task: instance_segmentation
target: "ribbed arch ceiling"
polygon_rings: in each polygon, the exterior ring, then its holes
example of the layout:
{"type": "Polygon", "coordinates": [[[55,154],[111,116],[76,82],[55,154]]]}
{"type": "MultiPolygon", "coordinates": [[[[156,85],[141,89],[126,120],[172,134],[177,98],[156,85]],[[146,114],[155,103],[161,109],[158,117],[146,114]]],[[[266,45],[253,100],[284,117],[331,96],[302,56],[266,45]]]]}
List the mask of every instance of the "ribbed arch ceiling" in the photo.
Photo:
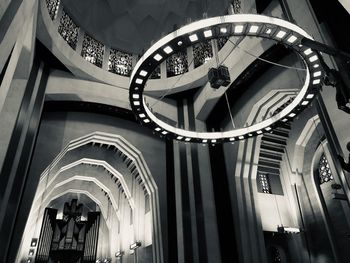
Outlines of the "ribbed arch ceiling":
{"type": "Polygon", "coordinates": [[[68,201],[73,199],[77,199],[78,203],[82,203],[85,207],[85,211],[92,212],[96,211],[100,209],[96,202],[92,200],[89,196],[83,193],[76,193],[68,192],[63,195],[52,200],[51,201],[48,205],[48,207],[56,209],[59,211],[63,211],[64,205],[64,203],[68,201]]]}
{"type": "MultiPolygon", "coordinates": [[[[28,236],[39,235],[38,231],[41,229],[36,226],[42,219],[44,208],[49,206],[52,201],[66,194],[85,194],[99,206],[103,217],[106,221],[107,227],[115,229],[115,219],[130,227],[129,220],[132,214],[138,215],[143,209],[139,198],[133,200],[133,193],[137,197],[140,193],[149,194],[151,219],[150,227],[160,235],[152,235],[152,245],[154,245],[154,256],[158,259],[154,262],[158,262],[162,257],[162,250],[160,216],[158,190],[143,157],[141,153],[127,141],[120,136],[101,132],[95,132],[69,142],[42,174],[27,223],[26,229],[30,232],[28,236]],[[67,157],[72,157],[76,153],[83,154],[86,148],[91,148],[103,150],[106,154],[100,156],[102,160],[87,158],[72,159],[67,157]],[[110,163],[102,159],[111,154],[116,159],[123,160],[118,164],[124,164],[126,169],[121,173],[110,163]],[[140,184],[132,193],[127,182],[132,177],[140,184]],[[118,199],[122,188],[127,197],[118,199]],[[119,189],[114,179],[118,179],[121,183],[119,189]]],[[[137,224],[145,219],[137,218],[134,222],[137,224]]],[[[128,227],[124,231],[130,231],[128,227]]],[[[141,236],[140,232],[136,232],[141,236]]]]}
{"type": "MultiPolygon", "coordinates": [[[[61,186],[65,186],[67,188],[71,188],[70,183],[74,180],[78,180],[82,184],[85,182],[93,182],[101,189],[111,197],[111,202],[117,213],[119,209],[117,202],[117,197],[119,196],[119,192],[125,192],[121,185],[120,190],[117,186],[106,173],[100,173],[100,171],[97,171],[90,168],[88,172],[85,170],[79,169],[79,166],[74,166],[77,170],[72,167],[69,169],[62,170],[51,179],[47,186],[45,191],[39,193],[36,196],[35,202],[42,202],[43,199],[46,199],[50,192],[54,189],[61,186]],[[78,173],[82,171],[84,173],[78,173]]],[[[124,199],[128,202],[130,207],[133,209],[135,208],[134,202],[132,198],[128,192],[125,196],[123,193],[124,199]]]]}
{"type": "MultiPolygon", "coordinates": [[[[118,179],[121,185],[121,191],[125,193],[125,196],[129,202],[131,207],[134,208],[134,203],[133,203],[131,194],[123,175],[106,162],[101,160],[96,160],[85,158],[83,158],[62,167],[58,171],[53,174],[48,175],[49,177],[46,181],[45,186],[38,192],[36,196],[36,200],[41,198],[48,190],[65,180],[67,176],[71,176],[71,173],[76,174],[85,174],[79,179],[83,181],[85,180],[90,181],[90,177],[97,178],[101,178],[110,183],[112,183],[111,179],[118,179]],[[85,169],[86,165],[89,165],[88,170],[85,169]],[[114,178],[110,178],[109,174],[110,175],[114,178]],[[101,169],[97,170],[99,168],[103,168],[101,169]]],[[[103,187],[101,186],[106,192],[112,192],[114,188],[118,190],[117,183],[113,184],[108,184],[103,187]]]]}
{"type": "MultiPolygon", "coordinates": [[[[146,190],[149,195],[152,189],[155,185],[153,179],[151,179],[153,186],[149,183],[145,183],[149,178],[145,178],[150,173],[140,152],[120,136],[96,132],[72,141],[64,148],[46,170],[42,173],[40,181],[43,182],[49,175],[49,177],[63,169],[66,169],[77,164],[84,157],[84,162],[96,165],[102,166],[111,173],[114,173],[116,177],[124,180],[123,186],[126,193],[131,193],[127,188],[127,184],[124,177],[127,176],[133,176],[139,174],[146,190]],[[80,151],[82,148],[90,145],[91,145],[109,152],[98,157],[100,158],[91,158],[93,156],[88,156],[89,158],[85,158],[86,148],[80,151]],[[123,168],[120,164],[120,159],[125,164],[123,168]],[[129,171],[126,173],[126,168],[129,171]],[[112,153],[116,153],[113,156],[112,153]]],[[[38,194],[45,190],[44,188],[38,189],[38,194]]],[[[45,184],[40,184],[42,188],[45,184]]]]}
{"type": "Polygon", "coordinates": [[[81,180],[78,175],[66,180],[64,184],[59,184],[50,190],[41,201],[41,206],[36,209],[38,210],[33,210],[34,213],[38,213],[43,214],[44,210],[39,208],[48,207],[50,202],[59,196],[61,196],[61,193],[69,192],[72,193],[88,193],[90,198],[93,195],[95,203],[100,207],[103,216],[106,218],[108,217],[107,215],[109,207],[113,207],[113,208],[119,220],[121,214],[117,207],[114,204],[117,202],[113,199],[112,204],[109,203],[107,198],[101,190],[101,186],[104,186],[97,180],[91,179],[90,181],[86,180],[82,181],[81,180]]]}
{"type": "MultiPolygon", "coordinates": [[[[48,207],[50,204],[50,202],[58,198],[67,194],[67,193],[76,194],[84,194],[91,198],[100,208],[102,215],[105,219],[107,218],[108,210],[108,206],[105,199],[103,194],[102,193],[97,195],[93,193],[89,187],[95,187],[97,191],[98,187],[92,183],[88,187],[88,184],[83,185],[77,180],[78,181],[72,183],[69,188],[67,188],[63,186],[59,186],[53,189],[48,193],[47,198],[43,199],[42,207],[48,207]]],[[[40,207],[39,209],[32,211],[35,213],[33,214],[40,213],[41,216],[45,210],[41,209],[39,212],[40,207]]],[[[42,217],[40,216],[39,216],[40,219],[42,217]]],[[[69,201],[71,200],[66,200],[69,201]]]]}
{"type": "Polygon", "coordinates": [[[116,200],[117,192],[122,191],[125,195],[127,201],[131,209],[135,207],[131,191],[131,176],[138,178],[138,182],[142,185],[144,191],[148,195],[152,196],[152,210],[154,207],[154,221],[157,225],[159,222],[157,207],[158,202],[157,189],[156,185],[142,156],[140,151],[135,148],[121,136],[99,132],[95,132],[71,141],[65,147],[45,170],[41,176],[39,186],[33,204],[31,213],[37,214],[39,210],[48,205],[53,198],[52,193],[64,192],[69,188],[72,193],[72,187],[78,191],[82,190],[91,195],[99,196],[95,201],[103,211],[109,204],[103,202],[105,192],[110,198],[111,203],[119,218],[119,212],[116,200]],[[114,160],[123,160],[117,164],[109,162],[105,160],[86,158],[80,158],[88,148],[101,149],[107,152],[100,157],[107,159],[106,156],[112,156],[114,160]],[[121,164],[125,165],[124,169],[120,173],[119,171],[121,164]],[[117,186],[115,179],[120,183],[120,190],[117,186]],[[95,189],[93,192],[91,186],[95,189]],[[104,191],[101,194],[100,190],[104,191]]]}

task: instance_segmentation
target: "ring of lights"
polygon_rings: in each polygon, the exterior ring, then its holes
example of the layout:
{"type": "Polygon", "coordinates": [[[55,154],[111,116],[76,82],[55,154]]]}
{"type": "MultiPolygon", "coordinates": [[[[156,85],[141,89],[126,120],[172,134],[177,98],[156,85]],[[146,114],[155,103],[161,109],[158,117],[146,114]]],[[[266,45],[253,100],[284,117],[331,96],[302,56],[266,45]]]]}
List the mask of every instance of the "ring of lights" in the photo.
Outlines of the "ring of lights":
{"type": "Polygon", "coordinates": [[[317,92],[322,81],[323,72],[318,62],[318,54],[313,50],[300,44],[301,39],[305,37],[311,39],[313,38],[299,27],[287,21],[276,18],[259,15],[247,14],[240,15],[231,15],[206,19],[195,22],[185,26],[169,34],[161,39],[148,49],[137,63],[131,75],[130,82],[129,98],[132,109],[142,123],[161,134],[184,142],[215,143],[238,140],[268,132],[280,123],[288,121],[307,106],[317,92]],[[174,127],[157,118],[148,107],[144,99],[143,92],[146,83],[153,70],[164,60],[175,52],[200,41],[207,40],[214,38],[233,35],[238,36],[252,36],[268,38],[280,42],[289,46],[300,55],[305,65],[306,75],[304,84],[300,91],[293,101],[279,113],[269,118],[250,126],[222,132],[197,132],[174,127]]]}

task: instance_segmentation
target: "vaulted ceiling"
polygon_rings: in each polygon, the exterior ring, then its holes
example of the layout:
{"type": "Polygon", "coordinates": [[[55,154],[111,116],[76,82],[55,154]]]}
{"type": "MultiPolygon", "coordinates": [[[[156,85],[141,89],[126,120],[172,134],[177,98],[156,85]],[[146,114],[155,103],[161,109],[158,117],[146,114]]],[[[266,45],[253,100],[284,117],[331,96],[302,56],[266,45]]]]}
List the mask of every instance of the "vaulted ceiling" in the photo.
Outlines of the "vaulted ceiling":
{"type": "Polygon", "coordinates": [[[208,16],[214,16],[226,14],[230,0],[161,0],[78,0],[72,1],[66,0],[62,0],[65,9],[72,17],[76,23],[98,40],[108,46],[133,53],[140,54],[149,47],[152,40],[156,41],[163,35],[173,31],[175,24],[179,27],[187,23],[189,17],[193,21],[202,18],[204,12],[208,12],[208,16]]]}

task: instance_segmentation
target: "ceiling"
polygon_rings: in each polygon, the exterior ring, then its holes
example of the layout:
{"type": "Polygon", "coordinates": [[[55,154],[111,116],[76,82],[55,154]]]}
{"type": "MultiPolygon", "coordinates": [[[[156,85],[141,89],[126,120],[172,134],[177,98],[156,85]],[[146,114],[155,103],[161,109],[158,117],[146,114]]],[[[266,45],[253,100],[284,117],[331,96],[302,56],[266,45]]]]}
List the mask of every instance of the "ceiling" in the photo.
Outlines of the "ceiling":
{"type": "Polygon", "coordinates": [[[161,36],[173,31],[175,24],[179,27],[185,24],[189,17],[193,21],[203,17],[203,14],[207,9],[208,17],[226,14],[230,0],[78,0],[72,1],[66,0],[62,0],[65,9],[79,26],[98,40],[108,46],[132,53],[141,54],[150,47],[151,41],[157,41],[161,36]]]}

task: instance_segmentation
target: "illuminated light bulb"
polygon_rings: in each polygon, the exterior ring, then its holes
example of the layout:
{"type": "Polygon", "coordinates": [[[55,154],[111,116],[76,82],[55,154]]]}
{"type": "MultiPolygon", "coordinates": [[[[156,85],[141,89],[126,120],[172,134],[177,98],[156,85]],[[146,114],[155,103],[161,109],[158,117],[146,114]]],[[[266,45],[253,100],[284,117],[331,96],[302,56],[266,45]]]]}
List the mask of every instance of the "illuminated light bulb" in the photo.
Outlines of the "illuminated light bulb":
{"type": "Polygon", "coordinates": [[[223,27],[221,29],[220,27],[220,32],[224,34],[227,33],[227,28],[223,27]]]}
{"type": "Polygon", "coordinates": [[[148,72],[144,70],[141,70],[139,74],[141,74],[139,75],[145,77],[146,76],[148,72]]]}
{"type": "Polygon", "coordinates": [[[315,62],[314,61],[318,60],[318,56],[316,55],[315,55],[309,58],[310,63],[311,62],[315,62]]]}
{"type": "Polygon", "coordinates": [[[170,54],[173,50],[170,46],[168,46],[163,49],[163,50],[166,54],[170,54]]]}
{"type": "Polygon", "coordinates": [[[234,32],[237,33],[242,33],[243,31],[243,27],[244,29],[243,25],[236,25],[234,29],[234,32]]]}
{"type": "Polygon", "coordinates": [[[291,36],[287,39],[287,42],[292,43],[294,43],[297,39],[297,37],[293,35],[291,36]]]}
{"type": "Polygon", "coordinates": [[[212,36],[212,30],[208,30],[204,31],[204,36],[207,38],[212,36]]]}
{"type": "Polygon", "coordinates": [[[320,84],[320,79],[315,79],[317,80],[313,80],[313,84],[315,85],[320,84]]]}
{"type": "Polygon", "coordinates": [[[250,26],[249,31],[249,33],[257,33],[257,32],[259,28],[259,27],[255,25],[251,25],[253,26],[250,26]]]}
{"type": "Polygon", "coordinates": [[[157,61],[159,61],[163,58],[160,54],[156,54],[153,58],[157,61]]]}
{"type": "Polygon", "coordinates": [[[193,42],[197,41],[198,40],[198,36],[195,34],[193,34],[189,36],[190,41],[193,42]]]}
{"type": "Polygon", "coordinates": [[[305,50],[304,53],[306,55],[310,55],[312,52],[313,51],[309,48],[305,50]]]}
{"type": "Polygon", "coordinates": [[[318,71],[313,73],[313,77],[317,77],[321,76],[321,71],[318,71]]]}
{"type": "Polygon", "coordinates": [[[276,37],[282,39],[286,34],[286,32],[282,30],[281,30],[277,33],[276,37]]]}

